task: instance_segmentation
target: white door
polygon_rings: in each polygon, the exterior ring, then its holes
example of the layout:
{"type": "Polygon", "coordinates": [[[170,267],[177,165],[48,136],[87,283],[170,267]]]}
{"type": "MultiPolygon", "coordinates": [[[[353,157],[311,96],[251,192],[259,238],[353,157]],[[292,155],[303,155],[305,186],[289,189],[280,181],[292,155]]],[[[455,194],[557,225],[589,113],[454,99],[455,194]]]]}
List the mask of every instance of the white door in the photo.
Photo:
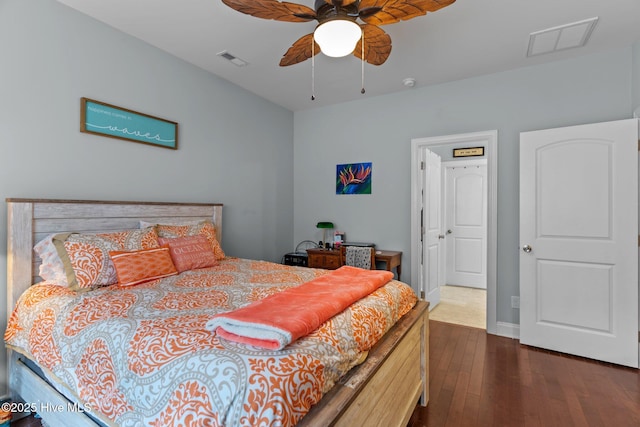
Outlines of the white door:
{"type": "Polygon", "coordinates": [[[446,180],[445,190],[446,194],[446,220],[445,224],[446,232],[446,277],[445,282],[450,285],[466,286],[486,289],[487,223],[487,167],[486,160],[445,162],[446,180]]]}
{"type": "Polygon", "coordinates": [[[520,133],[520,343],[638,368],[638,120],[633,119],[612,122],[520,133]]]}
{"type": "Polygon", "coordinates": [[[431,310],[440,302],[440,286],[443,274],[441,269],[442,243],[444,237],[442,233],[441,192],[441,157],[428,149],[424,148],[422,160],[424,167],[422,175],[423,179],[422,192],[423,202],[422,217],[423,248],[422,263],[423,271],[422,276],[425,284],[427,299],[430,303],[431,310]]]}

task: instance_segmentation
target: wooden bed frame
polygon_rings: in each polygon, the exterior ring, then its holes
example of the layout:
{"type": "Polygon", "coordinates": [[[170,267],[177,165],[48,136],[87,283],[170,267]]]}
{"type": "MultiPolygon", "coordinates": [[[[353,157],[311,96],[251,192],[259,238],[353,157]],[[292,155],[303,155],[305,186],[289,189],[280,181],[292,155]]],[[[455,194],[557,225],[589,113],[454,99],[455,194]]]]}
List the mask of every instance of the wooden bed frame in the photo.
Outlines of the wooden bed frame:
{"type": "MultiPolygon", "coordinates": [[[[366,361],[346,374],[300,422],[298,426],[339,426],[373,425],[405,427],[417,403],[426,406],[429,398],[428,329],[428,302],[420,301],[412,311],[406,315],[372,348],[366,361]]],[[[140,219],[151,222],[209,219],[216,225],[218,241],[222,242],[222,204],[93,201],[25,199],[7,199],[8,219],[7,269],[8,275],[7,289],[8,315],[10,316],[19,296],[37,280],[40,261],[32,250],[34,244],[50,233],[76,232],[104,232],[138,228],[140,219]]],[[[9,351],[8,377],[12,399],[38,405],[67,406],[68,400],[27,366],[16,352],[9,351]]],[[[80,426],[95,426],[99,424],[82,412],[67,411],[61,412],[50,411],[41,413],[43,420],[51,425],[80,426]]]]}

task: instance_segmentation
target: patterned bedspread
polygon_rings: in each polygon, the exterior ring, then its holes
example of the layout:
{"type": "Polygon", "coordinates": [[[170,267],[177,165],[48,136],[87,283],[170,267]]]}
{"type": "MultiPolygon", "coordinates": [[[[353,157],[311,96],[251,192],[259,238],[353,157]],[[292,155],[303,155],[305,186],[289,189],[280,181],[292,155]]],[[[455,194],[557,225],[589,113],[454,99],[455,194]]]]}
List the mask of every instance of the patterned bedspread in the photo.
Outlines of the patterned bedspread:
{"type": "Polygon", "coordinates": [[[392,281],[325,323],[314,332],[279,351],[271,351],[227,341],[207,330],[205,326],[214,314],[238,308],[288,287],[299,285],[327,272],[322,270],[241,259],[225,259],[216,267],[184,272],[178,275],[132,287],[111,286],[83,293],[75,293],[67,288],[45,283],[34,285],[21,297],[10,319],[5,338],[7,345],[40,364],[53,382],[63,385],[106,424],[128,426],[272,426],[293,426],[318,401],[399,318],[410,310],[416,302],[415,293],[404,283],[392,281]]]}

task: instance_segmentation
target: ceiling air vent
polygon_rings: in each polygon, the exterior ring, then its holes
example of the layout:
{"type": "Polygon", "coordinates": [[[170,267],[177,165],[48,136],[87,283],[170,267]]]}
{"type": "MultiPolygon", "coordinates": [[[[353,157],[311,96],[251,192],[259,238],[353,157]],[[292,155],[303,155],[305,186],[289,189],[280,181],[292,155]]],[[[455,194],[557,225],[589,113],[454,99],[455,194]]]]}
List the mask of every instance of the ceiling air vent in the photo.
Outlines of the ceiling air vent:
{"type": "Polygon", "coordinates": [[[245,61],[233,55],[227,51],[226,50],[221,52],[217,53],[217,56],[219,56],[229,61],[240,68],[249,64],[245,61]]]}
{"type": "Polygon", "coordinates": [[[584,46],[589,39],[598,20],[598,17],[592,18],[539,31],[530,34],[527,53],[527,57],[550,53],[562,50],[584,46]]]}

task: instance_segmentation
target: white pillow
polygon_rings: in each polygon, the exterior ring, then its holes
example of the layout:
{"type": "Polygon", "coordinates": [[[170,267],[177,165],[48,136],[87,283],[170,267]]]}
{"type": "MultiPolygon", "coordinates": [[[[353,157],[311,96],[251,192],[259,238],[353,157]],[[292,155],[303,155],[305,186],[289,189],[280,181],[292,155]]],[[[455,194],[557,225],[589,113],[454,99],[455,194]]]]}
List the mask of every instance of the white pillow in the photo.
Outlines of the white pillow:
{"type": "Polygon", "coordinates": [[[60,286],[68,287],[68,282],[63,263],[53,242],[53,238],[56,234],[50,234],[36,244],[33,249],[36,254],[41,258],[42,262],[39,268],[39,276],[44,280],[60,286]]]}

